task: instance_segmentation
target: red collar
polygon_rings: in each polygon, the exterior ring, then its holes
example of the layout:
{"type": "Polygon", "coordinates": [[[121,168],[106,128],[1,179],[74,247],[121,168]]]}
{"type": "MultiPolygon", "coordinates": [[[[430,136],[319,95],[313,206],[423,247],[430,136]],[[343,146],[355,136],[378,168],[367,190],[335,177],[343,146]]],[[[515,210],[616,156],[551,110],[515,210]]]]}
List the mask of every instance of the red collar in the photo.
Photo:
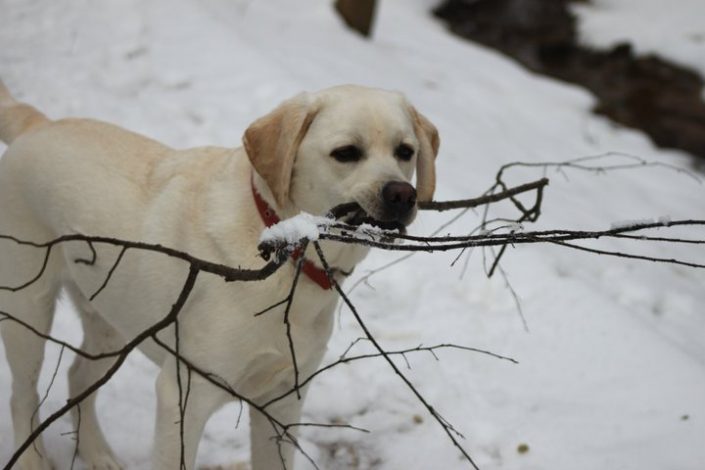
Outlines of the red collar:
{"type": "MultiPolygon", "coordinates": [[[[261,196],[255,187],[254,182],[254,174],[251,181],[252,191],[255,203],[262,220],[267,227],[269,227],[281,221],[275,212],[261,196]]],[[[332,285],[326,271],[317,267],[309,259],[304,259],[302,269],[303,273],[311,280],[320,286],[323,290],[330,290],[332,285]]],[[[292,253],[291,257],[292,261],[296,261],[303,255],[299,248],[292,253]]]]}

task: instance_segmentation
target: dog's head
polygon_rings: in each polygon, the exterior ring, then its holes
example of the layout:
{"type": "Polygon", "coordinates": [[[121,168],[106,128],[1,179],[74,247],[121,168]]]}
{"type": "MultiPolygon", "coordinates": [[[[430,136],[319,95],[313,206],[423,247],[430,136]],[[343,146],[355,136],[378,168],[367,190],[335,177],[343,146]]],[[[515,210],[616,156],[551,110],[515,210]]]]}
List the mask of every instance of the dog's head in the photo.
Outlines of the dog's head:
{"type": "Polygon", "coordinates": [[[278,205],[321,215],[338,205],[353,202],[361,208],[348,216],[348,222],[373,221],[382,226],[409,225],[416,215],[417,201],[431,200],[435,189],[435,160],[439,145],[438,133],[434,125],[422,115],[399,93],[357,86],[340,86],[312,94],[304,93],[284,102],[272,112],[254,122],[245,132],[244,141],[247,154],[256,171],[266,182],[278,205]],[[410,183],[416,170],[416,188],[410,183]]]}

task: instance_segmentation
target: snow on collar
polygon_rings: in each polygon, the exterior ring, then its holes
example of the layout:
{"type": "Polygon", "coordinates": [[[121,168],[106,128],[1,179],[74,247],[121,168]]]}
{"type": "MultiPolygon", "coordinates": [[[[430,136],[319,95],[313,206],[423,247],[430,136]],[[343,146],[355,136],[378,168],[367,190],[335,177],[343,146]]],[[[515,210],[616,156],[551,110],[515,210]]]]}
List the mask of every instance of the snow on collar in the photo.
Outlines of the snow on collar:
{"type": "MultiPolygon", "coordinates": [[[[257,190],[254,184],[254,173],[251,179],[251,184],[254,201],[261,218],[264,223],[268,228],[280,222],[280,219],[275,212],[262,197],[257,190]]],[[[326,271],[315,266],[313,262],[304,258],[303,263],[302,270],[305,275],[324,290],[329,290],[333,287],[326,271]]],[[[298,260],[303,254],[300,249],[296,249],[291,256],[292,261],[298,260]]],[[[312,231],[311,237],[306,236],[309,240],[313,240],[317,239],[318,231],[316,227],[315,234],[315,239],[312,231]]],[[[303,238],[297,236],[297,240],[303,238]]]]}

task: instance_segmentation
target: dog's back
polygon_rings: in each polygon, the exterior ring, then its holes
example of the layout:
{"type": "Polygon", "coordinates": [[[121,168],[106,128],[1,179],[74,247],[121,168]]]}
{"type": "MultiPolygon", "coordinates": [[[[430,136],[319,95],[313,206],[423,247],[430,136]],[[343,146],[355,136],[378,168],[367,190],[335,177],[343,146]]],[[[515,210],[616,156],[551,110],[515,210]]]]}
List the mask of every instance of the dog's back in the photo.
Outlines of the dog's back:
{"type": "Polygon", "coordinates": [[[131,218],[120,219],[119,215],[128,212],[134,215],[140,206],[140,195],[144,193],[155,166],[161,158],[173,150],[153,140],[108,123],[87,119],[70,119],[50,120],[32,106],[16,101],[0,81],[0,139],[9,145],[0,162],[0,229],[17,237],[42,242],[63,234],[90,231],[92,235],[120,236],[131,218]],[[40,225],[23,229],[22,219],[32,219],[40,225]],[[106,233],[95,233],[95,227],[105,228],[106,233]],[[110,191],[119,187],[121,191],[110,191]]]}

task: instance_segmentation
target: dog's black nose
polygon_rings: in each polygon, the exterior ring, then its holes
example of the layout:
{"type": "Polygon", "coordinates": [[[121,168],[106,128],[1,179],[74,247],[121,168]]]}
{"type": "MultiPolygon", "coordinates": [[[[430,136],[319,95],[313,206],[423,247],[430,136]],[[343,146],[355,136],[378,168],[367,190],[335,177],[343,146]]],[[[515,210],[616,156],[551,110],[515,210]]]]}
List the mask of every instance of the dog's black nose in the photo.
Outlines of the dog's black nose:
{"type": "Polygon", "coordinates": [[[387,213],[394,219],[403,219],[412,211],[416,203],[416,190],[412,185],[406,182],[394,181],[385,184],[382,190],[382,196],[387,213]]]}

